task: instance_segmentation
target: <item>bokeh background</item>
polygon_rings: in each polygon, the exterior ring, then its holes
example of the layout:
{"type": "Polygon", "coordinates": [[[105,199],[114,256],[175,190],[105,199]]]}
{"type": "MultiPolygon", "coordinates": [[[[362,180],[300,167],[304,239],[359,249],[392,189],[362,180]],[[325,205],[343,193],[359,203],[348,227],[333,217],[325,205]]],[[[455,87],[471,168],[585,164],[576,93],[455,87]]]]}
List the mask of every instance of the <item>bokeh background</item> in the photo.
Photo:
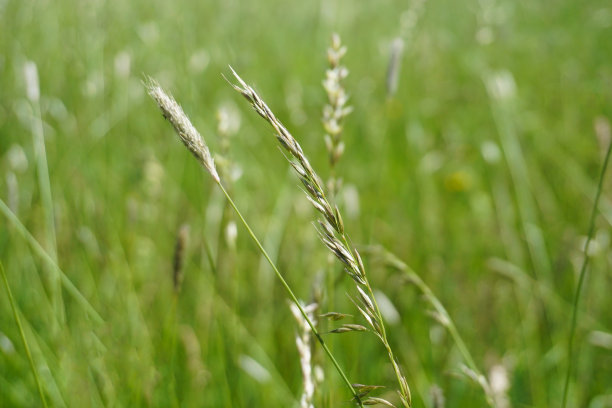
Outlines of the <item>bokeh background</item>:
{"type": "MultiPolygon", "coordinates": [[[[359,315],[346,294],[355,289],[336,263],[333,267],[312,225],[315,216],[267,126],[223,79],[232,65],[256,89],[295,136],[322,178],[330,175],[321,119],[326,97],[322,84],[332,32],[338,33],[348,50],[343,63],[351,73],[344,83],[354,110],[344,124],[345,153],[337,167],[344,182],[338,198],[348,232],[357,246],[383,246],[412,267],[446,307],[480,369],[494,387],[499,406],[536,407],[560,406],[568,361],[566,349],[575,288],[600,168],[610,137],[612,110],[612,5],[608,0],[528,2],[505,0],[420,1],[238,1],[0,0],[0,255],[47,400],[51,406],[191,406],[224,407],[297,406],[302,380],[294,339],[297,330],[285,293],[206,173],[178,141],[142,86],[143,75],[150,75],[175,96],[209,144],[236,201],[300,298],[307,302],[317,295],[323,309],[359,315]],[[177,234],[189,237],[184,248],[184,283],[176,295],[171,277],[177,234]],[[75,286],[57,291],[55,261],[75,286]],[[79,292],[102,317],[98,322],[74,296],[79,292]],[[390,63],[398,78],[395,92],[388,87],[390,63]],[[399,38],[404,46],[394,66],[390,61],[399,38]]],[[[417,289],[372,254],[363,258],[385,311],[390,340],[412,389],[414,406],[487,406],[482,390],[462,373],[459,350],[417,289]]],[[[612,407],[611,181],[604,185],[579,315],[569,406],[612,407]]],[[[0,407],[40,407],[41,401],[9,303],[4,284],[0,296],[0,407]]],[[[352,333],[325,337],[353,382],[388,386],[377,394],[396,402],[393,374],[383,349],[372,334],[352,333]]],[[[328,361],[314,352],[325,376],[317,391],[316,406],[350,406],[350,396],[328,361]]],[[[335,326],[322,321],[323,331],[335,326]]]]}

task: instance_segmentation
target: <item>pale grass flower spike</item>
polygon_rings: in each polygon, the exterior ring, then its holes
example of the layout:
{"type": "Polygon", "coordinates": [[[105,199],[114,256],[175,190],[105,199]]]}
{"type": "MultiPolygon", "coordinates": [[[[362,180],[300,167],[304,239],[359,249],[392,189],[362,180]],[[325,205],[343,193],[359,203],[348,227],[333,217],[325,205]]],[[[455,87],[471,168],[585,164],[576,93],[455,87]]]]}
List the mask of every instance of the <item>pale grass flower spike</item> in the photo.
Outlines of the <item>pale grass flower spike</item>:
{"type": "MultiPolygon", "coordinates": [[[[298,324],[298,332],[296,335],[296,345],[300,358],[300,364],[302,373],[303,387],[303,391],[300,400],[300,408],[314,408],[313,402],[316,382],[314,376],[312,363],[311,336],[312,331],[310,327],[295,304],[290,304],[291,311],[298,324]]],[[[318,307],[317,303],[313,303],[303,307],[307,314],[315,325],[317,324],[315,313],[318,307]]]]}
{"type": "MultiPolygon", "coordinates": [[[[355,302],[360,312],[370,326],[374,334],[379,338],[387,353],[397,379],[399,387],[398,393],[403,406],[411,407],[411,393],[406,379],[401,370],[388,341],[382,316],[377,304],[362,261],[358,251],[349,244],[350,240],[344,229],[344,224],[339,209],[328,200],[319,177],[310,164],[298,142],[278,119],[259,95],[239,77],[237,73],[231,69],[239,85],[232,84],[235,90],[241,93],[250,103],[256,112],[261,116],[275,129],[277,140],[290,154],[295,160],[287,159],[298,175],[305,189],[307,198],[315,208],[323,216],[318,221],[319,226],[317,230],[322,241],[327,247],[342,263],[346,272],[355,282],[358,296],[355,302]]],[[[380,398],[366,397],[372,389],[367,387],[367,391],[361,392],[359,386],[353,384],[364,405],[381,404],[394,405],[389,402],[380,398]]],[[[339,333],[351,331],[363,331],[367,329],[363,326],[352,324],[346,324],[332,332],[339,333]]]]}
{"type": "MultiPolygon", "coordinates": [[[[145,85],[150,96],[155,100],[165,119],[171,123],[182,142],[211,175],[223,193],[250,236],[264,257],[269,263],[295,306],[299,311],[342,379],[353,396],[353,400],[361,407],[368,402],[363,401],[351,383],[324,341],[307,312],[301,305],[293,291],[243,216],[222,182],[216,168],[210,152],[202,137],[197,131],[176,101],[170,96],[151,78],[145,79],[145,85]]],[[[313,174],[312,170],[301,152],[301,148],[281,124],[277,121],[278,132],[286,137],[280,143],[290,143],[295,154],[303,158],[299,168],[306,168],[313,174]]],[[[255,367],[250,360],[246,359],[248,363],[245,369],[255,367]]],[[[273,114],[268,110],[259,112],[263,116],[273,114]]],[[[316,181],[316,187],[320,189],[320,183],[316,181]]],[[[261,379],[261,375],[256,377],[261,379]]]]}
{"type": "Polygon", "coordinates": [[[347,105],[349,97],[343,86],[342,81],[348,76],[349,72],[347,68],[341,64],[342,57],[346,54],[347,48],[341,44],[341,40],[338,34],[333,34],[331,44],[327,51],[329,67],[326,71],[326,77],[323,83],[323,87],[327,94],[328,102],[323,109],[323,126],[326,133],[324,138],[326,147],[328,152],[331,175],[328,181],[328,188],[332,196],[336,195],[341,187],[341,180],[336,177],[336,166],[344,152],[345,147],[342,137],[344,120],[352,111],[352,107],[347,105]]]}
{"type": "Polygon", "coordinates": [[[159,86],[155,80],[148,78],[145,83],[149,94],[156,102],[162,112],[164,117],[171,123],[182,142],[188,149],[208,171],[212,176],[216,183],[220,183],[220,179],[215,166],[214,161],[206,144],[203,138],[195,128],[178,103],[159,86]]]}

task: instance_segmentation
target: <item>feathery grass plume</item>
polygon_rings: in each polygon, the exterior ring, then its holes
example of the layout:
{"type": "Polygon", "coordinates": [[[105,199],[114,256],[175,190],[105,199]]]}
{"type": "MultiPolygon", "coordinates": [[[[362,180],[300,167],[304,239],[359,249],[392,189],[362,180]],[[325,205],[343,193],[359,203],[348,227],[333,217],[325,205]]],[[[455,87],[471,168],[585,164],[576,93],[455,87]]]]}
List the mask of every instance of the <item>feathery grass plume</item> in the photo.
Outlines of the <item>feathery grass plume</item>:
{"type": "Polygon", "coordinates": [[[189,232],[189,224],[183,224],[179,229],[176,239],[173,257],[173,285],[175,293],[180,292],[184,276],[183,271],[184,261],[186,248],[188,244],[189,232]]]}
{"type": "MultiPolygon", "coordinates": [[[[300,358],[300,365],[302,374],[303,390],[300,400],[300,408],[314,408],[313,401],[316,383],[314,379],[312,363],[311,336],[312,330],[302,315],[296,305],[292,303],[290,306],[292,313],[298,324],[298,332],[296,336],[296,345],[300,358]]],[[[317,324],[315,313],[318,307],[315,302],[304,307],[304,309],[314,324],[317,324]]]]}
{"type": "Polygon", "coordinates": [[[335,171],[336,165],[344,152],[344,143],[342,139],[343,123],[346,116],[352,112],[352,107],[347,106],[349,97],[342,85],[342,80],[346,78],[349,72],[347,68],[341,64],[342,57],[346,54],[347,48],[341,44],[341,40],[338,34],[333,34],[331,45],[327,51],[329,67],[326,71],[326,79],[322,82],[328,98],[328,102],[323,109],[323,125],[326,132],[325,137],[325,143],[328,153],[331,173],[328,183],[328,189],[332,197],[337,193],[341,186],[341,180],[336,178],[335,171]]]}
{"type": "Polygon", "coordinates": [[[215,166],[214,161],[204,140],[192,124],[180,106],[173,97],[165,93],[155,80],[151,78],[145,78],[145,85],[149,94],[156,102],[163,114],[164,118],[170,122],[181,140],[186,147],[207,170],[212,176],[216,183],[220,183],[220,179],[215,166]]]}
{"type": "Polygon", "coordinates": [[[176,132],[183,143],[209,172],[223,193],[259,250],[269,263],[291,300],[299,310],[323,349],[353,396],[353,400],[357,402],[359,406],[363,407],[363,403],[352,386],[346,375],[320,335],[315,326],[290,287],[238,208],[223,184],[217,172],[210,152],[203,139],[191,123],[176,101],[165,93],[161,87],[151,78],[146,78],[144,83],[150,96],[155,100],[163,115],[173,126],[176,132]]]}
{"type": "Polygon", "coordinates": [[[275,130],[278,141],[290,154],[294,160],[287,158],[289,162],[298,175],[305,189],[307,198],[315,208],[323,216],[318,221],[319,226],[317,230],[322,241],[333,254],[343,263],[346,273],[354,280],[358,294],[358,309],[384,346],[397,378],[399,388],[398,392],[404,407],[411,407],[411,395],[407,381],[401,370],[388,341],[383,320],[371,287],[362,261],[358,251],[349,244],[350,240],[344,229],[344,224],[339,209],[328,200],[319,177],[313,169],[298,142],[275,116],[271,110],[256,92],[240,78],[236,72],[230,67],[239,85],[231,84],[233,88],[242,94],[250,103],[256,112],[266,120],[275,130]]]}

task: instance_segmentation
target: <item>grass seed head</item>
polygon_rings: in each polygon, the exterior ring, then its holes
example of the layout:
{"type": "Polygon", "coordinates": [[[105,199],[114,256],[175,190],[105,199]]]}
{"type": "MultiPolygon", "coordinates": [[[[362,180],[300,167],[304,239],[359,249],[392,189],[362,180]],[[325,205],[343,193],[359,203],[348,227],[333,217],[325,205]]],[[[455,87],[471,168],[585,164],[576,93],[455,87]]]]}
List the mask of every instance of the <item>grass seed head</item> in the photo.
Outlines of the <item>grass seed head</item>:
{"type": "Polygon", "coordinates": [[[177,234],[175,245],[173,260],[173,284],[175,292],[178,293],[182,287],[185,254],[189,236],[189,225],[183,224],[180,228],[177,234]]]}
{"type": "Polygon", "coordinates": [[[171,123],[177,134],[185,146],[208,171],[216,182],[220,184],[220,179],[215,166],[214,161],[204,140],[182,109],[172,96],[168,95],[159,85],[156,81],[148,77],[145,81],[145,85],[150,96],[155,100],[165,119],[171,123]]]}

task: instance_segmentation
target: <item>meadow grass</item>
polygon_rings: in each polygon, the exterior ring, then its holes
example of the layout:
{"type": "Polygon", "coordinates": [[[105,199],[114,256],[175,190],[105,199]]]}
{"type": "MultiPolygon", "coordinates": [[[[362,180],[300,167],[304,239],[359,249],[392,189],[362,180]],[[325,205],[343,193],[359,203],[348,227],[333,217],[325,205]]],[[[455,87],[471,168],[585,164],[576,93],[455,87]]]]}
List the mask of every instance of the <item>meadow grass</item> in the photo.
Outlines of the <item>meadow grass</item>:
{"type": "MultiPolygon", "coordinates": [[[[262,97],[294,137],[321,179],[343,178],[334,195],[352,246],[359,250],[393,353],[411,390],[413,406],[517,406],[561,406],[567,389],[566,406],[602,407],[612,400],[610,285],[612,205],[609,178],[597,189],[612,120],[611,7],[605,0],[582,4],[561,0],[554,5],[493,0],[466,0],[450,5],[436,2],[296,2],[90,1],[61,0],[53,2],[0,1],[0,258],[12,296],[0,287],[0,407],[41,406],[43,398],[49,406],[299,406],[303,387],[302,368],[295,342],[297,326],[287,304],[287,295],[264,256],[241,226],[215,182],[176,140],[142,87],[142,73],[152,76],[175,95],[207,143],[227,190],[297,299],[309,300],[320,289],[319,315],[335,312],[353,315],[340,322],[319,318],[318,331],[351,383],[382,385],[371,394],[400,405],[396,372],[378,338],[363,332],[327,333],[346,324],[369,325],[352,302],[356,284],[329,255],[312,225],[315,214],[272,137],[272,132],[221,78],[231,64],[262,97]],[[342,157],[330,167],[330,152],[338,152],[339,142],[325,144],[324,106],[330,102],[322,83],[330,66],[326,53],[335,31],[348,51],[340,61],[351,73],[341,81],[353,111],[342,121],[342,157]],[[239,124],[226,136],[215,115],[228,107],[239,124]],[[177,231],[189,224],[181,268],[176,268],[177,231]],[[574,313],[576,317],[572,353],[567,352],[574,313]],[[586,258],[589,265],[586,275],[579,272],[586,258]]],[[[315,343],[311,359],[325,374],[312,396],[315,407],[348,406],[352,394],[315,343]]]]}

